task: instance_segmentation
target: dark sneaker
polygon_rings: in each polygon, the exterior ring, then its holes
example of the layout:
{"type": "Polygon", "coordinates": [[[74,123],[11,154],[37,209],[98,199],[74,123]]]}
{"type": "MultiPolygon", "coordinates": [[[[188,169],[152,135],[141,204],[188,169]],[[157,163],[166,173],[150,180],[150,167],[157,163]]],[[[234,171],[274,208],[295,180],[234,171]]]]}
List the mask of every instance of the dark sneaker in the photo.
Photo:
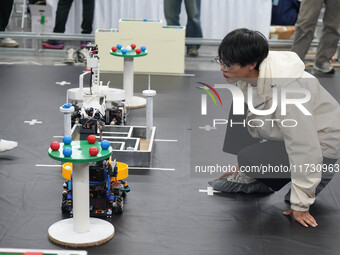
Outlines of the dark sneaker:
{"type": "Polygon", "coordinates": [[[192,47],[188,49],[188,55],[191,57],[197,57],[198,55],[198,51],[196,47],[192,47]]]}
{"type": "Polygon", "coordinates": [[[64,42],[59,40],[48,40],[47,42],[43,42],[42,44],[43,48],[50,49],[64,49],[64,42]]]}
{"type": "Polygon", "coordinates": [[[235,178],[231,175],[222,177],[221,179],[217,179],[208,182],[213,188],[215,190],[230,193],[248,193],[246,194],[253,193],[272,193],[274,192],[271,188],[256,180],[252,178],[247,176],[243,173],[239,172],[235,178]]]}
{"type": "Polygon", "coordinates": [[[88,58],[90,57],[89,52],[90,51],[86,48],[84,48],[79,50],[78,49],[77,56],[77,61],[82,63],[86,63],[88,58]]]}
{"type": "Polygon", "coordinates": [[[324,62],[326,63],[322,63],[320,66],[315,63],[313,67],[314,70],[321,72],[325,74],[331,74],[335,73],[335,71],[331,64],[328,62],[324,62]]]}

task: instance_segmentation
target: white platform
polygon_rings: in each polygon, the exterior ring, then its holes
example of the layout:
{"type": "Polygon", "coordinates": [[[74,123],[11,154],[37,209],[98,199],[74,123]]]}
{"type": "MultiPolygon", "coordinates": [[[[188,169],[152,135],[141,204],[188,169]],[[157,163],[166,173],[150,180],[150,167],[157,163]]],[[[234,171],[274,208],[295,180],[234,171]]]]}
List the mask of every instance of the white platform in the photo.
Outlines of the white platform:
{"type": "Polygon", "coordinates": [[[72,218],[59,221],[50,226],[48,230],[48,235],[49,239],[55,243],[71,247],[87,247],[99,245],[104,243],[108,241],[114,237],[115,231],[114,226],[110,223],[104,220],[96,218],[90,218],[89,232],[80,233],[74,232],[74,227],[73,218],[72,218]]]}
{"type": "MultiPolygon", "coordinates": [[[[121,101],[125,99],[125,93],[123,89],[110,88],[106,86],[99,86],[97,94],[100,96],[105,96],[106,102],[110,102],[110,106],[112,102],[121,101]]],[[[69,100],[73,100],[82,101],[84,100],[84,94],[90,94],[90,88],[88,87],[82,88],[84,89],[76,88],[68,89],[67,92],[67,96],[69,100]]]]}
{"type": "Polygon", "coordinates": [[[141,108],[146,106],[146,99],[141,97],[133,96],[132,98],[128,99],[126,99],[126,107],[132,109],[137,108],[141,108]]]}

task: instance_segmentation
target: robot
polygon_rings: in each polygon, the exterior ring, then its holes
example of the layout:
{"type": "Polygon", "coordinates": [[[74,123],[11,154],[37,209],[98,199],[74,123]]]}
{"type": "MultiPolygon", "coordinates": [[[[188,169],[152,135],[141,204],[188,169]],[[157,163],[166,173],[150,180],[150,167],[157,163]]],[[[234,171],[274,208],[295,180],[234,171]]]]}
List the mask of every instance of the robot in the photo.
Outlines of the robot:
{"type": "MultiPolygon", "coordinates": [[[[130,189],[126,181],[123,180],[119,174],[117,162],[109,160],[95,162],[90,165],[90,212],[90,216],[105,217],[111,218],[113,213],[123,214],[124,205],[124,198],[130,189]]],[[[72,208],[72,173],[69,166],[69,169],[66,165],[63,169],[63,176],[66,180],[63,185],[64,191],[62,192],[61,207],[62,213],[68,215],[72,216],[73,213],[72,208]]]]}
{"type": "Polygon", "coordinates": [[[75,88],[67,90],[67,102],[71,102],[75,109],[75,110],[71,118],[72,126],[75,124],[82,124],[82,126],[86,123],[87,127],[83,128],[94,129],[99,120],[107,125],[111,124],[116,125],[125,125],[126,121],[127,113],[125,99],[125,94],[124,90],[112,88],[109,88],[109,82],[104,86],[100,80],[99,60],[98,53],[98,46],[92,43],[88,43],[87,48],[89,52],[89,56],[86,62],[87,67],[85,72],[79,76],[79,88],[75,88]],[[89,87],[84,88],[84,76],[89,74],[90,77],[89,87]]]}

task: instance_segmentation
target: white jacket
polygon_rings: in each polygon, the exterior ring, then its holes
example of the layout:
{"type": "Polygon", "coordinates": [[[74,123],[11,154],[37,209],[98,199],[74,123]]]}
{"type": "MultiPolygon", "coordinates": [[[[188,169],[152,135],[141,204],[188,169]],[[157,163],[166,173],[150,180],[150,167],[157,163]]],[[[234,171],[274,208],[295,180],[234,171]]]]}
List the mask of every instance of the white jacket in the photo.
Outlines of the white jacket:
{"type": "MultiPolygon", "coordinates": [[[[310,205],[314,203],[315,197],[315,191],[321,179],[322,171],[315,171],[322,163],[323,157],[338,159],[340,158],[340,107],[336,100],[323,88],[315,77],[304,71],[305,65],[296,54],[292,52],[287,52],[280,51],[276,52],[270,52],[268,56],[260,65],[257,86],[253,88],[253,105],[255,109],[260,110],[270,109],[273,101],[273,91],[275,87],[278,92],[278,106],[273,113],[265,116],[254,114],[248,110],[246,123],[251,120],[251,125],[256,127],[247,126],[250,134],[255,138],[280,141],[284,141],[289,158],[291,169],[291,209],[299,211],[308,211],[310,205]],[[296,88],[302,88],[306,89],[310,92],[311,96],[310,100],[302,105],[312,114],[307,116],[297,107],[293,104],[288,104],[286,115],[282,115],[281,98],[283,88],[287,89],[296,88]],[[295,122],[286,120],[292,118],[295,122]],[[296,127],[286,127],[293,126],[297,123],[296,127]]],[[[237,84],[241,89],[247,98],[249,83],[240,80],[237,84]]],[[[298,93],[287,94],[287,98],[303,98],[305,95],[298,93]]]]}

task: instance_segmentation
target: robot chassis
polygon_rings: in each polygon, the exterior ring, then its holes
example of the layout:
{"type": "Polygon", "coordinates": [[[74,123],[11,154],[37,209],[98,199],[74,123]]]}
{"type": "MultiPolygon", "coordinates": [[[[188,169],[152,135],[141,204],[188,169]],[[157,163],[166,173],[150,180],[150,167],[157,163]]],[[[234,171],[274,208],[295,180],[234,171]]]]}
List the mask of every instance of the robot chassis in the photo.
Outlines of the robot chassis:
{"type": "Polygon", "coordinates": [[[100,80],[98,49],[98,45],[91,43],[86,45],[89,52],[89,56],[86,61],[87,65],[86,71],[79,76],[79,88],[75,88],[67,90],[67,102],[72,104],[74,106],[75,110],[71,117],[72,126],[75,124],[81,124],[83,129],[95,130],[99,130],[104,124],[109,125],[125,125],[126,121],[127,113],[125,101],[125,94],[124,90],[112,88],[109,88],[109,82],[104,86],[100,80]],[[90,86],[85,88],[84,87],[84,76],[90,73],[90,86]]]}

